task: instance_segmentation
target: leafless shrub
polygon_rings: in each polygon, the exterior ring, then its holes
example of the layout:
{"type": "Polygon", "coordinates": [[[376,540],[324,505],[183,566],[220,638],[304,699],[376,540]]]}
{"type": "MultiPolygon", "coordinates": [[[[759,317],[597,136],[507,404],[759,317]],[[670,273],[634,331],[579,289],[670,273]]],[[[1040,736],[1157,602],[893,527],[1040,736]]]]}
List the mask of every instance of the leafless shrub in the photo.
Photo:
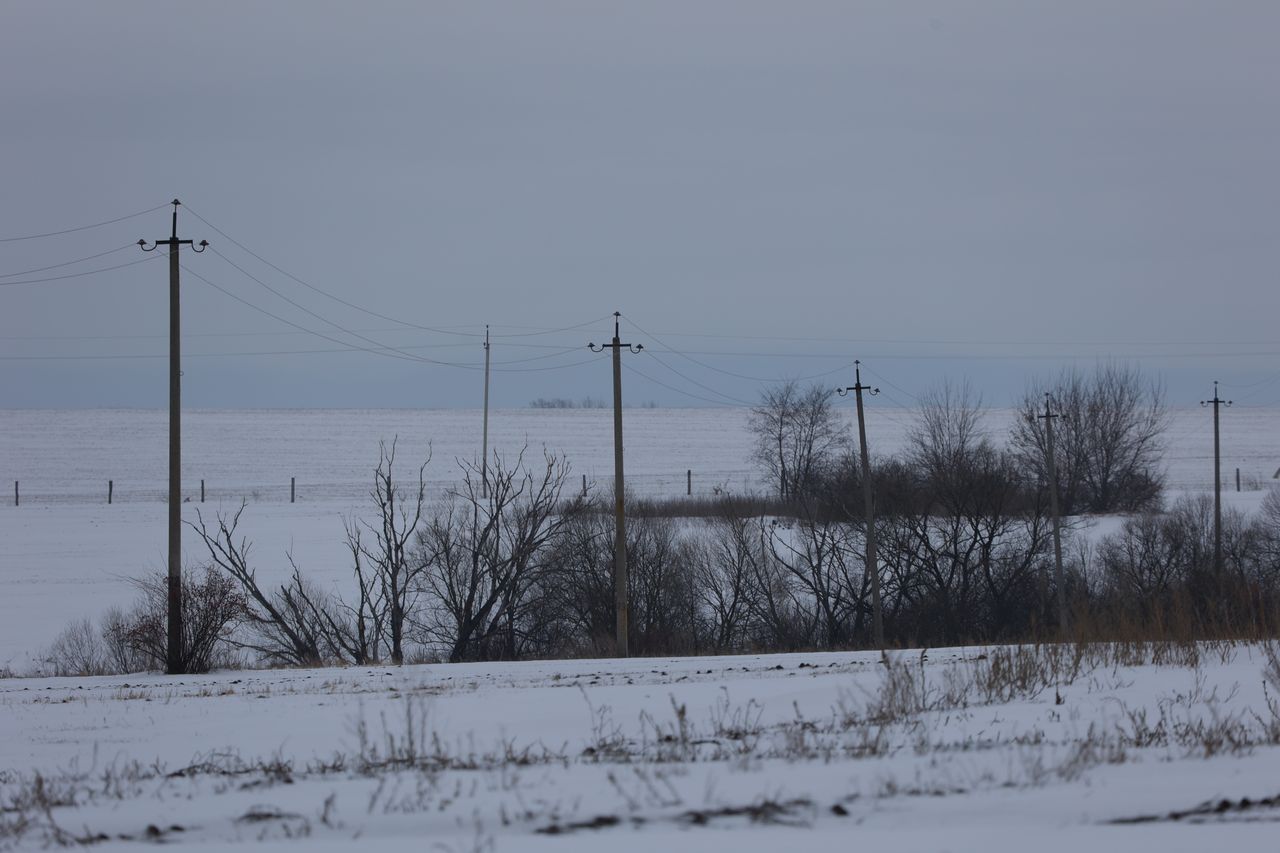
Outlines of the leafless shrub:
{"type": "MultiPolygon", "coordinates": [[[[209,567],[202,576],[184,575],[181,588],[183,615],[182,657],[184,672],[206,672],[217,666],[233,666],[238,663],[229,642],[232,633],[243,617],[246,603],[235,581],[209,567]]],[[[167,654],[168,576],[158,573],[134,581],[141,594],[141,600],[120,622],[111,626],[112,640],[143,656],[158,668],[165,665],[167,654]]]]}
{"type": "Polygon", "coordinates": [[[1261,648],[1265,663],[1263,671],[1264,682],[1280,695],[1280,644],[1273,640],[1269,640],[1261,644],[1261,648]]]}
{"type": "Polygon", "coordinates": [[[92,676],[108,674],[112,671],[108,661],[108,655],[101,634],[95,627],[90,619],[85,618],[72,621],[58,636],[47,650],[40,657],[40,674],[55,676],[92,676]]]}
{"type": "Polygon", "coordinates": [[[866,720],[880,724],[893,723],[907,719],[938,706],[931,700],[924,669],[923,655],[918,661],[909,661],[904,655],[894,658],[886,657],[883,663],[883,671],[879,690],[869,698],[865,712],[866,720]]]}
{"type": "Polygon", "coordinates": [[[993,648],[976,659],[972,664],[973,682],[982,701],[988,704],[1006,703],[1018,699],[1033,698],[1047,688],[1055,684],[1057,673],[1049,657],[1042,651],[1042,647],[1013,646],[993,648]]]}

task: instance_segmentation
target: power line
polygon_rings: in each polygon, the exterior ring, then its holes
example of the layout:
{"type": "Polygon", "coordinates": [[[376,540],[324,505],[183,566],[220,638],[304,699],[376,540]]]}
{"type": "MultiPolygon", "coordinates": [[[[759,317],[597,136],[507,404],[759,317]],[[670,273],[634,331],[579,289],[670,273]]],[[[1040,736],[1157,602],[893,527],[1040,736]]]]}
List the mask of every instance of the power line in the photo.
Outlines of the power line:
{"type": "Polygon", "coordinates": [[[903,388],[878,372],[866,367],[868,372],[880,381],[886,384],[916,401],[917,403],[922,400],[919,396],[903,388]]]}
{"type": "Polygon", "coordinates": [[[716,406],[723,406],[728,405],[722,400],[716,400],[692,393],[666,383],[651,376],[629,365],[623,365],[623,368],[631,372],[652,383],[689,398],[705,402],[710,403],[716,406]]]}
{"type": "Polygon", "coordinates": [[[674,368],[652,353],[650,353],[651,357],[661,366],[688,382],[713,394],[715,394],[735,404],[750,406],[755,404],[722,392],[717,389],[693,379],[682,372],[674,368]]]}
{"type": "Polygon", "coordinates": [[[282,317],[247,300],[183,265],[185,270],[199,280],[237,301],[254,310],[296,329],[347,348],[357,349],[374,354],[414,361],[466,368],[466,365],[442,362],[411,354],[376,350],[358,346],[323,333],[306,327],[282,317]]]}
{"type": "MultiPolygon", "coordinates": [[[[374,345],[378,350],[413,356],[406,351],[412,347],[400,347],[392,346],[345,327],[326,317],[311,310],[267,284],[213,248],[212,252],[251,280],[294,307],[342,332],[374,345]]],[[[497,365],[520,364],[544,359],[578,351],[579,347],[560,347],[557,352],[524,358],[493,362],[497,365]]],[[[445,366],[464,367],[471,369],[480,367],[462,363],[429,360],[433,363],[445,366]]]]}
{"type": "Polygon", "coordinates": [[[0,238],[0,243],[6,243],[57,236],[68,234],[100,227],[124,221],[144,215],[169,206],[168,202],[145,210],[96,223],[55,231],[29,235],[0,238]]]}
{"type": "MultiPolygon", "coordinates": [[[[120,334],[116,335],[0,335],[0,340],[45,341],[130,340],[167,339],[168,335],[156,334],[120,334]]],[[[296,331],[272,330],[266,331],[184,333],[184,338],[224,338],[290,336],[310,333],[296,331]]],[[[474,347],[474,342],[440,342],[424,344],[410,344],[400,345],[403,349],[464,348],[474,347]]],[[[535,343],[507,343],[508,348],[569,350],[578,351],[580,347],[563,344],[535,343]]],[[[413,332],[414,330],[400,328],[379,327],[356,329],[360,333],[398,332],[413,332]]]]}
{"type": "Polygon", "coordinates": [[[1222,382],[1221,385],[1225,387],[1236,388],[1255,388],[1267,385],[1280,379],[1280,373],[1275,373],[1257,381],[1245,383],[1234,383],[1222,382]]]}
{"type": "MultiPolygon", "coordinates": [[[[760,377],[743,374],[709,365],[694,358],[687,352],[674,349],[672,346],[641,327],[628,315],[628,320],[642,333],[661,346],[667,351],[678,355],[699,366],[725,375],[750,381],[763,382],[777,381],[772,377],[760,377]]],[[[800,382],[824,377],[847,369],[855,363],[851,361],[836,368],[807,376],[797,377],[800,382]]],[[[748,355],[743,352],[734,355],[748,355]]]]}
{"type": "Polygon", "coordinates": [[[554,370],[574,368],[582,365],[597,363],[597,359],[589,358],[561,365],[557,365],[529,368],[495,368],[495,372],[512,373],[541,372],[554,370]]]}
{"type": "MultiPolygon", "coordinates": [[[[196,278],[227,296],[254,310],[300,331],[336,344],[348,351],[352,350],[417,362],[461,369],[476,370],[483,369],[482,365],[443,361],[424,357],[405,352],[398,348],[387,347],[374,340],[375,347],[371,348],[345,341],[294,322],[274,313],[243,298],[197,272],[183,266],[183,269],[196,278]]],[[[568,368],[584,362],[525,369],[509,368],[498,368],[502,372],[530,372],[568,368]]],[[[514,364],[540,359],[547,356],[538,356],[528,359],[509,360],[503,364],[514,364]]],[[[572,348],[550,355],[563,355],[578,348],[572,348]]]]}
{"type": "Polygon", "coordinates": [[[0,274],[0,278],[10,278],[42,272],[49,270],[72,265],[99,258],[127,249],[135,247],[136,243],[130,243],[123,246],[74,260],[37,268],[16,272],[0,274]]]}
{"type": "MultiPolygon", "coordinates": [[[[183,358],[211,358],[335,354],[362,352],[376,352],[371,349],[344,344],[340,347],[331,348],[218,352],[183,352],[183,358]]],[[[107,354],[64,355],[0,355],[0,361],[84,361],[107,360],[140,360],[169,358],[166,353],[113,353],[107,354]]],[[[563,364],[529,368],[504,368],[500,372],[534,372],[556,370],[593,362],[592,359],[563,364]]],[[[567,351],[537,357],[542,358],[564,355],[567,351]]],[[[391,351],[379,351],[375,354],[384,354],[391,351]]],[[[506,363],[523,363],[521,360],[506,363]]],[[[575,348],[572,352],[577,352],[581,348],[575,348]]]]}
{"type": "Polygon", "coordinates": [[[102,268],[57,276],[29,279],[14,281],[0,282],[0,287],[17,286],[65,280],[98,274],[133,266],[151,261],[164,256],[160,255],[151,255],[138,260],[102,268]]]}
{"type": "Polygon", "coordinates": [[[668,332],[656,333],[669,337],[713,338],[739,340],[767,340],[801,342],[811,341],[850,344],[879,343],[898,344],[984,345],[1007,346],[1040,346],[1044,345],[1073,346],[1255,346],[1278,344],[1277,340],[1227,341],[1193,340],[1101,341],[1071,340],[1003,340],[985,339],[981,340],[947,339],[832,337],[688,332],[668,332]]]}
{"type": "Polygon", "coordinates": [[[438,364],[462,367],[461,363],[446,362],[428,359],[405,352],[397,348],[388,346],[380,341],[352,331],[333,321],[309,309],[273,288],[231,260],[214,249],[214,254],[251,280],[284,301],[314,318],[331,326],[338,331],[372,344],[376,347],[416,359],[426,360],[438,364]]]}
{"type": "MultiPolygon", "coordinates": [[[[484,338],[483,332],[463,332],[444,327],[420,325],[371,310],[338,296],[308,282],[273,263],[230,236],[188,206],[187,211],[227,240],[260,262],[293,281],[340,304],[374,317],[403,326],[441,334],[478,338],[484,338]]],[[[602,317],[571,325],[542,331],[497,335],[493,337],[524,337],[535,336],[579,329],[608,318],[602,317]]],[[[218,255],[229,263],[235,264],[224,256],[218,255]]]]}

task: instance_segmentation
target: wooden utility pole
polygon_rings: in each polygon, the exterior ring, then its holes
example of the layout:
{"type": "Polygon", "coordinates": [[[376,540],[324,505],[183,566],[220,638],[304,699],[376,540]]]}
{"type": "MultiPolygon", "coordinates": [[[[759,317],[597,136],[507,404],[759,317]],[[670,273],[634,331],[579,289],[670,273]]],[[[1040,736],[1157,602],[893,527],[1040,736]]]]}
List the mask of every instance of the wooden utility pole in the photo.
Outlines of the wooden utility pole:
{"type": "Polygon", "coordinates": [[[482,460],[482,497],[487,499],[489,495],[487,479],[487,456],[489,408],[490,356],[490,346],[489,327],[486,323],[484,347],[485,359],[483,405],[482,460]]]}
{"type": "Polygon", "coordinates": [[[616,620],[615,655],[619,657],[628,657],[629,610],[625,518],[625,492],[623,458],[622,402],[621,379],[621,354],[624,347],[635,354],[643,351],[643,346],[620,343],[619,324],[620,313],[615,311],[615,331],[611,343],[598,346],[592,342],[587,345],[594,353],[612,349],[613,374],[615,462],[615,532],[614,555],[614,583],[616,620]]]}
{"type": "Polygon", "coordinates": [[[180,313],[180,275],[179,250],[182,245],[191,245],[194,252],[202,252],[208,245],[207,240],[195,245],[191,239],[181,240],[177,237],[177,212],[181,202],[174,198],[171,237],[165,240],[156,240],[149,249],[141,238],[137,243],[143,251],[152,251],[165,244],[169,250],[170,284],[170,322],[169,399],[170,406],[169,439],[168,548],[168,596],[166,670],[167,674],[181,674],[185,671],[183,650],[181,589],[181,441],[180,413],[181,403],[180,313]]]}
{"type": "Polygon", "coordinates": [[[845,396],[852,390],[855,394],[861,461],[861,475],[864,504],[865,530],[865,560],[871,583],[873,611],[873,635],[878,648],[883,651],[885,647],[880,582],[877,553],[873,494],[863,402],[863,391],[876,396],[880,389],[862,384],[860,378],[860,361],[855,360],[855,385],[837,389],[838,395],[845,396]]]}
{"type": "Polygon", "coordinates": [[[1065,639],[1069,629],[1062,558],[1059,503],[1053,428],[1053,421],[1060,415],[1051,411],[1051,401],[1050,394],[1045,392],[1045,413],[1036,417],[1045,421],[1046,436],[1045,459],[1051,510],[1055,563],[1055,582],[1060,635],[1065,639]]]}
{"type": "Polygon", "coordinates": [[[1208,401],[1201,401],[1202,406],[1212,406],[1213,412],[1214,468],[1214,556],[1213,560],[1214,570],[1220,582],[1223,571],[1222,546],[1220,448],[1219,411],[1221,407],[1230,407],[1233,401],[1220,399],[1218,392],[1218,381],[1214,380],[1214,397],[1208,401]]]}

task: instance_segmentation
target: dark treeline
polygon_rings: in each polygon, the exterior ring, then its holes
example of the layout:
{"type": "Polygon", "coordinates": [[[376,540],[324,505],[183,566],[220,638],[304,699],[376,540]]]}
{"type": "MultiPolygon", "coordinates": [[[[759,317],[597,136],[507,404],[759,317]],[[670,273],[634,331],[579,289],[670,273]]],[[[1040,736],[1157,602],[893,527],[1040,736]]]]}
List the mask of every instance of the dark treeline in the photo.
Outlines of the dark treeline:
{"type": "MultiPolygon", "coordinates": [[[[900,454],[879,457],[872,470],[885,631],[891,646],[929,646],[1055,638],[1053,554],[1041,419],[1046,389],[1055,410],[1060,504],[1068,514],[1126,514],[1109,536],[1089,537],[1068,519],[1064,551],[1066,592],[1077,637],[1258,635],[1272,630],[1280,599],[1280,495],[1272,492],[1255,518],[1226,512],[1222,567],[1213,565],[1213,500],[1200,496],[1162,505],[1161,435],[1166,419],[1161,392],[1131,369],[1104,367],[1089,375],[1068,373],[1048,387],[1030,390],[1011,434],[999,443],[983,430],[981,402],[964,388],[945,386],[925,396],[900,454]]],[[[422,465],[401,481],[393,444],[384,448],[374,475],[372,520],[346,524],[352,579],[344,590],[320,589],[292,560],[284,583],[259,584],[249,544],[236,532],[241,511],[195,524],[209,556],[203,581],[191,582],[189,611],[200,632],[197,666],[215,665],[238,652],[273,665],[567,657],[610,654],[614,628],[612,495],[572,488],[567,461],[553,454],[494,456],[486,468],[463,462],[462,483],[428,504],[422,465]]],[[[872,646],[872,614],[859,465],[827,393],[791,385],[769,391],[753,414],[756,459],[776,484],[775,494],[629,501],[628,538],[631,650],[642,655],[851,648],[872,646]]],[[[106,647],[94,653],[94,630],[85,623],[72,626],[49,657],[51,670],[100,670],[163,663],[163,598],[146,586],[134,612],[112,614],[101,631],[106,647]]]]}

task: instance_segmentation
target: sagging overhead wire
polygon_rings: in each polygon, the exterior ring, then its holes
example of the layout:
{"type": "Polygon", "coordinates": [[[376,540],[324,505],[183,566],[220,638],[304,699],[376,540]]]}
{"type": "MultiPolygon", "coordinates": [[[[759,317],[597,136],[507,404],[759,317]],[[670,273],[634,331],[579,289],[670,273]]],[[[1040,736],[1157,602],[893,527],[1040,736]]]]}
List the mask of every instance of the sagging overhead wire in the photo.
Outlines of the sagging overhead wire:
{"type": "MultiPolygon", "coordinates": [[[[409,352],[410,346],[392,346],[348,328],[308,308],[272,287],[215,249],[211,247],[213,253],[249,279],[289,304],[340,332],[371,344],[379,351],[397,353],[443,366],[460,367],[468,369],[478,369],[481,365],[475,364],[427,359],[409,352]]],[[[556,352],[516,359],[493,362],[497,365],[519,364],[542,360],[577,351],[577,347],[559,348],[556,352]]]]}
{"type": "MultiPolygon", "coordinates": [[[[251,309],[287,325],[299,331],[339,345],[343,351],[358,351],[422,363],[468,370],[483,370],[483,365],[433,359],[406,351],[415,347],[392,347],[375,340],[351,332],[319,315],[304,308],[303,310],[340,331],[370,342],[374,346],[362,346],[307,327],[289,320],[238,295],[185,265],[181,265],[183,270],[218,291],[251,309]]],[[[504,365],[520,364],[568,354],[579,351],[578,347],[561,349],[556,352],[527,358],[506,360],[498,364],[504,365]]],[[[550,370],[573,367],[585,361],[567,364],[521,369],[502,366],[495,369],[500,372],[528,372],[550,370]]],[[[263,354],[292,354],[300,351],[277,351],[263,354]]],[[[292,300],[282,297],[292,304],[292,300]]],[[[264,284],[268,290],[275,291],[264,284]]]]}
{"type": "MultiPolygon", "coordinates": [[[[484,337],[484,332],[463,332],[444,327],[422,325],[374,311],[338,296],[308,282],[282,268],[263,257],[229,235],[188,206],[184,205],[185,210],[228,241],[260,262],[300,285],[345,306],[370,316],[407,327],[440,334],[480,339],[484,337]]],[[[492,337],[505,338],[529,337],[579,329],[600,322],[609,316],[606,316],[563,327],[530,332],[496,335],[492,337]]]]}
{"type": "Polygon", "coordinates": [[[128,220],[168,207],[171,203],[167,202],[144,210],[95,223],[55,231],[26,235],[0,238],[0,243],[8,243],[63,235],[92,229],[128,220]]]}
{"type": "Polygon", "coordinates": [[[983,345],[1028,347],[1035,346],[1084,346],[1093,347],[1116,346],[1251,346],[1274,345],[1277,340],[1142,340],[1138,341],[1096,340],[1056,340],[1044,339],[1004,340],[990,339],[976,340],[954,339],[937,339],[795,336],[698,332],[658,332],[667,337],[683,337],[737,340],[763,340],[789,342],[824,342],[846,344],[884,343],[889,344],[983,345]]]}
{"type": "MultiPolygon", "coordinates": [[[[330,348],[220,352],[183,352],[183,358],[215,358],[302,355],[353,353],[358,352],[371,352],[371,350],[345,344],[338,347],[330,348]]],[[[66,361],[134,359],[166,359],[170,357],[168,353],[111,353],[86,355],[0,355],[0,361],[66,361]]],[[[494,372],[513,373],[549,371],[568,368],[595,362],[596,358],[564,364],[529,368],[494,368],[494,372]]],[[[380,351],[375,354],[386,354],[380,351]]]]}
{"type": "Polygon", "coordinates": [[[461,363],[438,361],[415,355],[395,347],[387,346],[382,342],[350,330],[306,307],[275,289],[215,249],[210,247],[214,254],[246,277],[282,300],[308,315],[332,327],[339,332],[369,343],[379,350],[384,350],[417,360],[422,360],[437,364],[460,367],[472,367],[461,363]]]}
{"type": "MultiPolygon", "coordinates": [[[[644,335],[662,347],[668,352],[678,355],[694,364],[709,370],[732,377],[754,382],[772,382],[777,381],[777,377],[760,377],[735,372],[716,367],[694,358],[687,352],[676,349],[669,344],[643,328],[628,315],[628,322],[644,335]]],[[[825,371],[795,378],[800,381],[806,381],[823,377],[852,368],[855,363],[851,360],[847,364],[825,371]]]]}
{"type": "Polygon", "coordinates": [[[123,246],[73,260],[50,265],[16,272],[0,274],[0,279],[17,277],[69,266],[107,256],[123,250],[136,247],[136,243],[128,243],[123,246]]]}
{"type": "Polygon", "coordinates": [[[133,261],[116,265],[74,273],[69,273],[63,275],[13,281],[0,281],[0,287],[5,287],[27,285],[66,280],[88,276],[133,266],[155,260],[165,256],[156,254],[133,261]]]}
{"type": "Polygon", "coordinates": [[[723,401],[709,398],[686,391],[657,379],[637,369],[629,364],[624,363],[622,366],[626,370],[654,384],[689,398],[709,403],[716,406],[721,406],[730,405],[723,401]]]}
{"type": "Polygon", "coordinates": [[[901,387],[886,377],[882,374],[863,364],[861,368],[881,382],[895,389],[913,400],[917,403],[921,403],[921,397],[901,387]]]}
{"type": "Polygon", "coordinates": [[[725,393],[692,378],[668,364],[656,355],[649,351],[650,357],[661,366],[693,385],[718,396],[731,403],[749,406],[754,405],[753,403],[725,393]]]}
{"type": "Polygon", "coordinates": [[[439,361],[411,354],[359,346],[296,323],[257,305],[245,299],[186,266],[182,264],[182,269],[197,279],[247,307],[298,330],[347,348],[412,361],[429,363],[468,369],[483,369],[463,364],[439,361]]]}

